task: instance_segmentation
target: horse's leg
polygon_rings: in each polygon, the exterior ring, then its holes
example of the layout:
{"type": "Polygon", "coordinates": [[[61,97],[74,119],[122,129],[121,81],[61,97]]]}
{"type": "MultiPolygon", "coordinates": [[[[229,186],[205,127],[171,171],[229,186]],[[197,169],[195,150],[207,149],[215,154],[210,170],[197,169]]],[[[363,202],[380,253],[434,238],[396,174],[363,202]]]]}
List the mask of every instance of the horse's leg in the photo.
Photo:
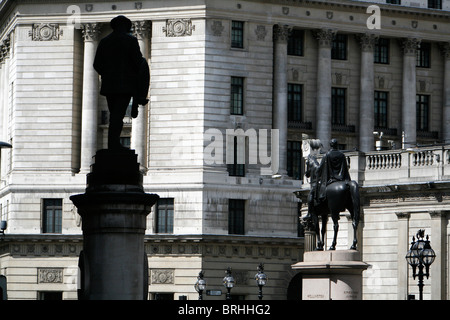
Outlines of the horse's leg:
{"type": "Polygon", "coordinates": [[[320,235],[320,231],[318,215],[314,213],[313,215],[312,213],[312,219],[315,230],[317,240],[316,243],[316,248],[315,250],[319,251],[323,250],[323,244],[321,241],[320,235]]]}
{"type": "Polygon", "coordinates": [[[333,240],[331,245],[329,249],[330,250],[334,250],[336,249],[337,237],[338,232],[339,228],[338,219],[339,221],[339,212],[335,213],[332,213],[333,226],[334,232],[333,240]]]}
{"type": "Polygon", "coordinates": [[[323,251],[323,246],[326,245],[325,242],[325,238],[327,226],[328,216],[327,214],[322,214],[322,228],[321,233],[322,237],[321,246],[322,244],[322,249],[323,251]]]}
{"type": "Polygon", "coordinates": [[[359,188],[358,184],[354,181],[350,181],[350,190],[352,203],[351,208],[350,214],[351,212],[353,230],[354,232],[354,237],[352,245],[350,248],[352,250],[356,250],[357,246],[357,228],[359,223],[360,215],[360,207],[359,188]]]}

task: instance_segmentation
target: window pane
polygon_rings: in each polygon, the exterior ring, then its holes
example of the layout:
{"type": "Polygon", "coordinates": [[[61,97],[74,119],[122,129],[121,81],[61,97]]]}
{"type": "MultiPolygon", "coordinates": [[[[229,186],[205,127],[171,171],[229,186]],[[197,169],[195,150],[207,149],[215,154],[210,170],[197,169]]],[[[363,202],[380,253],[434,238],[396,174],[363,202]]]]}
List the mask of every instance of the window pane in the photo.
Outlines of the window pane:
{"type": "Polygon", "coordinates": [[[417,130],[424,131],[428,131],[429,129],[428,121],[429,109],[429,96],[427,95],[416,95],[416,112],[417,130]]]}
{"type": "Polygon", "coordinates": [[[297,141],[287,141],[287,175],[299,181],[302,177],[302,168],[301,163],[302,155],[301,142],[297,141]]]}
{"type": "Polygon", "coordinates": [[[431,56],[431,45],[430,43],[422,42],[419,46],[417,52],[417,67],[421,67],[428,68],[431,66],[431,60],[430,62],[431,56]]]}
{"type": "Polygon", "coordinates": [[[387,110],[388,98],[388,94],[387,92],[375,91],[374,112],[374,126],[377,127],[386,128],[388,127],[387,122],[387,110]]]}
{"type": "Polygon", "coordinates": [[[302,85],[296,84],[288,84],[288,121],[302,121],[302,85]]]}
{"type": "Polygon", "coordinates": [[[293,29],[289,36],[288,45],[288,55],[303,56],[303,52],[304,32],[303,30],[293,29]]]}
{"type": "Polygon", "coordinates": [[[343,125],[345,124],[345,119],[346,99],[346,89],[342,88],[332,88],[332,124],[343,125]]]}
{"type": "Polygon", "coordinates": [[[389,62],[389,43],[390,43],[389,39],[385,38],[379,38],[375,46],[374,53],[374,62],[377,63],[388,64],[389,62]]]}
{"type": "Polygon", "coordinates": [[[243,91],[244,79],[241,77],[231,77],[231,109],[230,111],[232,115],[243,115],[243,91]]]}
{"type": "Polygon", "coordinates": [[[245,200],[229,199],[229,234],[244,234],[245,209],[245,200]]]}
{"type": "Polygon", "coordinates": [[[337,34],[334,38],[332,42],[332,50],[331,55],[332,59],[342,60],[346,60],[347,58],[347,35],[343,34],[337,34]]]}
{"type": "Polygon", "coordinates": [[[157,201],[156,218],[156,228],[155,233],[173,233],[174,219],[174,198],[162,198],[157,201]]]}
{"type": "Polygon", "coordinates": [[[243,38],[244,26],[244,22],[238,21],[232,21],[232,25],[231,42],[231,47],[236,48],[243,48],[243,38]]]}
{"type": "Polygon", "coordinates": [[[42,224],[43,228],[42,233],[62,233],[62,199],[44,199],[43,204],[43,222],[42,224]]]}

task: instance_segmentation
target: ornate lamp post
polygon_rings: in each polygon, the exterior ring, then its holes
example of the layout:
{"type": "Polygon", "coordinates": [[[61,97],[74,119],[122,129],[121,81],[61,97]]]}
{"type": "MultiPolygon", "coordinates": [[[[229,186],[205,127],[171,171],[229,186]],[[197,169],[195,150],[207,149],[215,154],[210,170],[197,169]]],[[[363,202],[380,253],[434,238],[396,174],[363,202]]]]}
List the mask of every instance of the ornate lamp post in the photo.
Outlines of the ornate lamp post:
{"type": "Polygon", "coordinates": [[[230,292],[231,290],[234,286],[235,281],[232,275],[231,267],[228,267],[226,271],[226,275],[223,279],[223,283],[227,290],[226,299],[227,300],[231,300],[231,296],[230,292]]]}
{"type": "Polygon", "coordinates": [[[260,263],[257,270],[258,270],[258,272],[255,276],[255,279],[259,289],[259,294],[258,296],[259,300],[262,300],[263,296],[262,291],[263,286],[265,286],[268,279],[266,274],[264,272],[264,264],[262,263],[260,263]]]}
{"type": "Polygon", "coordinates": [[[203,271],[200,271],[198,277],[197,276],[197,281],[194,286],[195,289],[199,294],[198,300],[203,300],[203,292],[206,288],[206,281],[203,279],[204,275],[203,271]]]}
{"type": "Polygon", "coordinates": [[[434,251],[431,247],[428,234],[425,241],[424,239],[423,241],[425,230],[422,229],[417,232],[417,241],[415,241],[414,235],[412,238],[411,246],[405,258],[413,270],[413,276],[414,280],[418,275],[419,296],[419,300],[423,300],[423,285],[424,287],[423,279],[425,275],[429,279],[429,269],[430,265],[434,262],[436,256],[434,251]],[[418,267],[418,273],[415,272],[418,267]],[[424,266],[425,268],[425,274],[424,271],[424,266]]]}

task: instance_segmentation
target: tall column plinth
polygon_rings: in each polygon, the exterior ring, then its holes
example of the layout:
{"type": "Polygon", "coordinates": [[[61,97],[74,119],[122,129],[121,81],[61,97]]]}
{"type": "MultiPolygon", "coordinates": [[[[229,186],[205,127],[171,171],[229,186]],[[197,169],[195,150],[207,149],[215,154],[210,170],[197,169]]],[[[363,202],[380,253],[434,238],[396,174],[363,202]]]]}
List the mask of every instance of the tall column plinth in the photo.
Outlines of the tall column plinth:
{"type": "Polygon", "coordinates": [[[81,288],[79,292],[79,299],[92,300],[143,300],[147,298],[148,290],[148,274],[147,259],[144,248],[144,238],[146,227],[146,217],[157,200],[159,195],[145,193],[142,184],[142,177],[137,160],[137,156],[133,150],[118,151],[100,150],[95,154],[95,162],[91,167],[91,171],[87,176],[87,188],[84,194],[74,195],[70,197],[82,218],[83,242],[83,250],[80,255],[79,265],[81,272],[81,288]]]}
{"type": "Polygon", "coordinates": [[[337,250],[335,251],[312,251],[304,253],[304,261],[292,265],[292,268],[299,271],[303,275],[302,296],[303,300],[362,300],[362,272],[370,266],[366,263],[361,261],[360,252],[355,250],[337,250]]]}

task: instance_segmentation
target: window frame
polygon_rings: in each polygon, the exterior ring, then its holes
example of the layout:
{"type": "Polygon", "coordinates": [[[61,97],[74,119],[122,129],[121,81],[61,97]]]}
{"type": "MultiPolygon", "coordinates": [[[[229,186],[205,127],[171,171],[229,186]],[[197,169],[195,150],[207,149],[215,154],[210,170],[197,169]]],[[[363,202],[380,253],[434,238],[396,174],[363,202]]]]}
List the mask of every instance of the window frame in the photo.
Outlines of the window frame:
{"type": "Polygon", "coordinates": [[[374,93],[374,127],[384,128],[388,128],[388,121],[389,101],[389,92],[385,91],[378,91],[377,89],[374,93]],[[385,112],[382,112],[381,108],[383,108],[385,112]],[[384,106],[379,104],[384,103],[384,106]]]}
{"type": "Polygon", "coordinates": [[[379,38],[375,45],[374,50],[374,63],[381,64],[390,64],[390,39],[388,38],[379,38]]]}
{"type": "Polygon", "coordinates": [[[42,223],[41,232],[47,234],[62,234],[63,216],[63,199],[59,198],[43,198],[42,201],[42,223]],[[59,204],[55,204],[57,200],[59,204]],[[59,210],[59,213],[55,212],[59,210]]]}
{"type": "Polygon", "coordinates": [[[231,23],[230,44],[231,48],[238,49],[244,49],[244,41],[245,23],[244,21],[232,20],[231,23]]]}
{"type": "Polygon", "coordinates": [[[157,202],[155,210],[155,233],[160,234],[173,234],[174,226],[174,220],[175,215],[174,204],[174,198],[160,198],[157,202]],[[165,222],[160,223],[162,217],[165,222]]]}
{"type": "Polygon", "coordinates": [[[427,132],[429,131],[430,115],[430,106],[431,96],[426,94],[416,94],[416,130],[419,131],[423,131],[427,132]],[[424,97],[426,101],[421,101],[424,97]]]}
{"type": "Polygon", "coordinates": [[[240,199],[229,199],[228,204],[228,234],[245,235],[245,218],[246,200],[240,199]]]}
{"type": "Polygon", "coordinates": [[[288,83],[288,121],[294,121],[303,122],[303,85],[294,83],[288,83]]]}
{"type": "Polygon", "coordinates": [[[337,33],[333,38],[332,43],[331,55],[331,59],[336,60],[347,60],[348,54],[348,35],[346,34],[341,34],[337,33]]]}
{"type": "Polygon", "coordinates": [[[244,114],[244,92],[245,78],[243,77],[231,76],[230,95],[230,114],[233,115],[240,115],[240,116],[244,114]]]}
{"type": "Polygon", "coordinates": [[[331,120],[333,125],[346,125],[347,93],[347,89],[339,87],[332,87],[331,102],[332,115],[331,120]],[[338,93],[339,90],[339,95],[338,93]]]}
{"type": "Polygon", "coordinates": [[[287,54],[291,56],[304,56],[304,46],[305,34],[305,30],[301,29],[293,29],[290,33],[288,39],[287,54]]]}

